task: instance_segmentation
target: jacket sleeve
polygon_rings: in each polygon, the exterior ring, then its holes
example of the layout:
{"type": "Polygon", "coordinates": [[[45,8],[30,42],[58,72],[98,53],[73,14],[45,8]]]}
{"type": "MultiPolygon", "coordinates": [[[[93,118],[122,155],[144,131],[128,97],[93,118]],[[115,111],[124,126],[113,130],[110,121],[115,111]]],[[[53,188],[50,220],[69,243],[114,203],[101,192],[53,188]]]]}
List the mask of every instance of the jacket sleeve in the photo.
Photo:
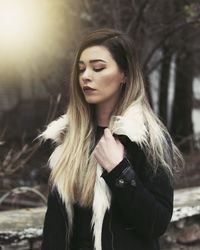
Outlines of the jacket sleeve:
{"type": "Polygon", "coordinates": [[[66,239],[66,224],[63,212],[62,211],[62,207],[57,196],[57,191],[53,191],[49,193],[47,206],[47,210],[45,216],[43,231],[43,236],[41,249],[44,250],[54,250],[56,249],[63,250],[65,249],[66,239]]]}
{"type": "MultiPolygon", "coordinates": [[[[168,176],[161,167],[154,176],[149,170],[148,172],[148,164],[144,154],[142,152],[143,160],[139,162],[137,166],[130,162],[130,161],[126,156],[110,173],[104,172],[102,176],[111,190],[113,198],[116,202],[123,217],[128,225],[136,232],[147,238],[152,238],[161,236],[165,231],[170,221],[173,210],[173,190],[168,176]],[[147,173],[147,177],[142,179],[135,169],[141,169],[147,173]]],[[[137,157],[137,154],[132,156],[137,157]]]]}

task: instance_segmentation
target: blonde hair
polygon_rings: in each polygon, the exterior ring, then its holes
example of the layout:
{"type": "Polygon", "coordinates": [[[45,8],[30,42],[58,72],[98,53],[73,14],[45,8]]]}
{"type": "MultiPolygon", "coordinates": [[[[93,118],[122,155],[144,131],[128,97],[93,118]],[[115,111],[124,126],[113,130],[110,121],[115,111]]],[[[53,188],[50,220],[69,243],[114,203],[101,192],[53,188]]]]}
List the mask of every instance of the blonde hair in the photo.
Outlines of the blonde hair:
{"type": "MultiPolygon", "coordinates": [[[[148,157],[154,173],[160,165],[169,175],[173,176],[173,170],[179,165],[182,160],[181,154],[173,142],[165,127],[153,112],[147,100],[145,92],[144,84],[137,58],[136,51],[132,41],[127,35],[115,30],[107,29],[101,29],[91,33],[83,40],[77,53],[75,59],[72,69],[69,93],[70,98],[67,111],[68,123],[60,149],[60,154],[51,173],[50,180],[52,184],[58,186],[63,199],[67,196],[71,203],[77,202],[83,206],[89,206],[92,204],[94,187],[96,178],[96,168],[97,162],[92,152],[95,145],[95,130],[96,124],[94,110],[94,106],[86,102],[80,87],[79,82],[78,61],[83,50],[94,45],[100,45],[104,46],[108,49],[120,68],[125,72],[127,81],[122,90],[122,95],[118,104],[110,115],[114,116],[123,114],[129,106],[138,103],[142,106],[143,114],[148,131],[148,143],[142,145],[148,157]]],[[[112,118],[108,127],[112,128],[112,118]]]]}

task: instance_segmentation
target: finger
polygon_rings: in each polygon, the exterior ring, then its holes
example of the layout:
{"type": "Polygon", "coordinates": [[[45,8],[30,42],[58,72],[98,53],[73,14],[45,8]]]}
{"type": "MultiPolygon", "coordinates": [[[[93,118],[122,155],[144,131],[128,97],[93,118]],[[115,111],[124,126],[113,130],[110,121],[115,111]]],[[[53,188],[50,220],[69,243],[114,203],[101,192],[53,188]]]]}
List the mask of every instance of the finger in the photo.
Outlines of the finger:
{"type": "Polygon", "coordinates": [[[123,145],[119,139],[115,139],[117,145],[123,147],[123,145]]]}
{"type": "Polygon", "coordinates": [[[117,144],[121,144],[120,140],[117,138],[115,138],[115,140],[117,144]]]}
{"type": "Polygon", "coordinates": [[[103,134],[99,140],[97,144],[97,145],[100,144],[105,141],[105,135],[103,134]]]}
{"type": "Polygon", "coordinates": [[[105,137],[112,138],[110,137],[114,137],[113,136],[109,128],[105,128],[107,129],[104,129],[104,133],[105,137]]]}

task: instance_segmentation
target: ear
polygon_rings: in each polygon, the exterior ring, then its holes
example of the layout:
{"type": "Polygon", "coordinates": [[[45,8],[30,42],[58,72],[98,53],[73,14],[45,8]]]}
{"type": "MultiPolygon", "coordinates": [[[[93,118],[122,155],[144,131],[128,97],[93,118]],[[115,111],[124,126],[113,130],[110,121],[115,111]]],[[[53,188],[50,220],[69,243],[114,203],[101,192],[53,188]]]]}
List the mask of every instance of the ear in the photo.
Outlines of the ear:
{"type": "Polygon", "coordinates": [[[126,73],[124,72],[122,72],[122,78],[121,82],[126,83],[127,79],[126,73]]]}

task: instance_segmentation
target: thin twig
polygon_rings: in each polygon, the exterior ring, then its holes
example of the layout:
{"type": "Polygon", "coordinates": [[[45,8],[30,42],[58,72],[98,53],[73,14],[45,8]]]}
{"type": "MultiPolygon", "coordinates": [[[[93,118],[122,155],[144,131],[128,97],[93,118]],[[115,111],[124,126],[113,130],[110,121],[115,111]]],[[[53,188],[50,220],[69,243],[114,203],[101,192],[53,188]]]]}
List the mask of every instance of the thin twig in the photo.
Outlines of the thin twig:
{"type": "Polygon", "coordinates": [[[46,205],[47,201],[46,197],[40,192],[34,188],[26,187],[17,187],[19,188],[15,188],[4,194],[0,199],[0,206],[8,196],[13,193],[15,194],[19,194],[27,192],[32,192],[39,196],[41,198],[45,205],[46,205]]]}

